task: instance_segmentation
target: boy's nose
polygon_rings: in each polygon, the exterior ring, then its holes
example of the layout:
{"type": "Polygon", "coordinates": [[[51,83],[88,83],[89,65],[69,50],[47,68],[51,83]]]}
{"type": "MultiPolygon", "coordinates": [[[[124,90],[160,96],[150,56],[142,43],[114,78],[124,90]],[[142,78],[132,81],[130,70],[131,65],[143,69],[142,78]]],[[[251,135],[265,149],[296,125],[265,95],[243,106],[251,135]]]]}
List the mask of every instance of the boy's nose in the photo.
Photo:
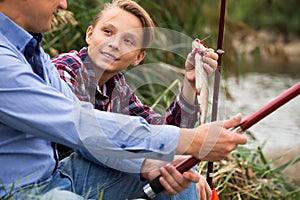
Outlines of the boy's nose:
{"type": "Polygon", "coordinates": [[[108,46],[114,50],[119,50],[120,48],[119,49],[120,43],[121,38],[118,36],[116,36],[114,37],[110,39],[109,38],[108,45],[108,46]]]}

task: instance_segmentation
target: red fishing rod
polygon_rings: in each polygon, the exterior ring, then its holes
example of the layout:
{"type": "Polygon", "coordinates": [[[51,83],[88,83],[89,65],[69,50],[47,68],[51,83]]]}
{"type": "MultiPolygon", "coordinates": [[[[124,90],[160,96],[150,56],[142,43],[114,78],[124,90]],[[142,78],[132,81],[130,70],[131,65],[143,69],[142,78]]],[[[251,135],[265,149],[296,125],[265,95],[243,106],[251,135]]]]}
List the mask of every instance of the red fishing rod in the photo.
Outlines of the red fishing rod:
{"type": "MultiPolygon", "coordinates": [[[[258,110],[241,122],[238,126],[234,127],[235,132],[241,132],[245,131],[276,110],[300,94],[300,81],[298,83],[291,87],[269,103],[258,110]]],[[[143,188],[143,190],[136,194],[135,194],[128,198],[129,200],[138,199],[146,199],[150,200],[155,197],[155,195],[163,191],[164,188],[159,181],[160,176],[158,176],[143,188]]],[[[201,161],[201,160],[191,156],[177,165],[176,166],[177,170],[182,173],[189,170],[194,166],[201,161]]]]}
{"type": "Polygon", "coordinates": [[[267,116],[280,107],[285,104],[292,99],[296,97],[300,94],[300,82],[299,82],[287,90],[279,96],[273,100],[265,106],[258,110],[250,116],[237,126],[235,128],[236,132],[242,132],[248,129],[255,124],[259,122],[259,121],[267,116]]]}

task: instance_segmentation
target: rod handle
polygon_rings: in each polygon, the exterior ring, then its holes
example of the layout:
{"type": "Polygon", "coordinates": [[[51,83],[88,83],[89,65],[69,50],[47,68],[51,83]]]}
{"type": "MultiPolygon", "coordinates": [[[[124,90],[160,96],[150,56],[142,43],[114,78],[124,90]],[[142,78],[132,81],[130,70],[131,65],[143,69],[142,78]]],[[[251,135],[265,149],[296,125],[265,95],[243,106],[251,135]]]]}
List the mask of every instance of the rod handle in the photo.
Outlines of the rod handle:
{"type": "Polygon", "coordinates": [[[163,191],[164,189],[165,191],[165,189],[160,182],[159,179],[162,175],[160,175],[158,176],[149,183],[150,185],[150,186],[155,194],[157,194],[163,191]]]}

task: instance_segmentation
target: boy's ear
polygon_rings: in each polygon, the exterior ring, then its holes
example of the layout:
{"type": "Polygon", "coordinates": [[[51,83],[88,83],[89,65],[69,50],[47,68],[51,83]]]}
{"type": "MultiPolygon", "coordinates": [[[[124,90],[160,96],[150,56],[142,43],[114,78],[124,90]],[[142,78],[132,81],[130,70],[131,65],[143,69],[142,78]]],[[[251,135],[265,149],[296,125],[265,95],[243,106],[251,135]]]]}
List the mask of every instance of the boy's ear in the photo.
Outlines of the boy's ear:
{"type": "Polygon", "coordinates": [[[136,66],[144,59],[146,55],[146,51],[144,50],[142,50],[138,55],[135,60],[131,63],[131,66],[136,66]]]}
{"type": "Polygon", "coordinates": [[[91,25],[87,28],[86,33],[86,41],[89,46],[91,38],[91,37],[93,33],[93,28],[91,25]]]}

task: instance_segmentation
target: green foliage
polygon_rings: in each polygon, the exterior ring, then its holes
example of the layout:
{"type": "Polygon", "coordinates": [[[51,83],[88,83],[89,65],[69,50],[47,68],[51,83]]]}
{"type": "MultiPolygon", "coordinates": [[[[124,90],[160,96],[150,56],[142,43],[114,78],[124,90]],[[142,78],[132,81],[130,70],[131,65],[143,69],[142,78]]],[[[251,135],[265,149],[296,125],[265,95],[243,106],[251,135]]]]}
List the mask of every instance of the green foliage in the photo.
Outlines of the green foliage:
{"type": "Polygon", "coordinates": [[[162,63],[155,63],[153,64],[147,64],[132,68],[126,71],[124,74],[126,78],[127,82],[130,86],[135,92],[135,93],[144,104],[149,106],[157,112],[163,115],[167,107],[171,104],[178,93],[181,87],[182,79],[182,71],[176,71],[176,68],[166,64],[162,63]]]}
{"type": "MultiPolygon", "coordinates": [[[[103,8],[105,1],[93,0],[83,0],[79,1],[73,0],[68,0],[68,11],[71,11],[74,15],[75,20],[76,18],[77,24],[66,23],[58,27],[54,27],[49,33],[44,34],[44,41],[43,46],[45,50],[49,53],[51,57],[55,56],[60,53],[69,51],[74,49],[78,50],[85,46],[86,46],[85,37],[85,33],[88,26],[92,23],[94,18],[99,11],[99,10],[103,8]]],[[[66,19],[67,21],[70,19],[66,19]]]]}
{"type": "MultiPolygon", "coordinates": [[[[216,5],[211,1],[188,0],[184,2],[177,0],[168,0],[164,1],[156,0],[147,0],[145,1],[138,1],[150,14],[154,21],[157,26],[180,32],[181,33],[186,35],[191,38],[195,38],[204,39],[207,44],[212,47],[216,46],[216,38],[217,22],[216,17],[218,16],[218,12],[210,12],[209,3],[216,5]]],[[[155,57],[160,59],[159,62],[165,62],[172,65],[182,68],[184,65],[184,59],[180,58],[175,53],[167,52],[160,52],[160,54],[155,54],[154,58],[155,57]]],[[[173,41],[174,44],[181,41],[173,41]]]]}
{"type": "MultiPolygon", "coordinates": [[[[224,161],[220,163],[213,163],[215,164],[214,168],[216,172],[213,180],[216,182],[216,188],[220,198],[225,200],[240,199],[246,200],[255,199],[284,199],[297,200],[300,196],[300,188],[290,183],[285,177],[284,173],[287,168],[300,161],[300,156],[278,166],[275,164],[282,156],[276,158],[269,161],[265,156],[260,145],[255,148],[238,147],[238,149],[231,153],[229,157],[224,161]]],[[[199,168],[205,172],[206,163],[202,163],[199,168]]]]}
{"type": "Polygon", "coordinates": [[[286,1],[278,0],[242,0],[238,1],[232,1],[229,3],[230,9],[230,18],[237,21],[242,21],[256,29],[262,28],[269,29],[279,32],[288,34],[289,33],[300,35],[300,26],[299,22],[300,14],[299,10],[300,0],[284,0],[286,1]]]}

